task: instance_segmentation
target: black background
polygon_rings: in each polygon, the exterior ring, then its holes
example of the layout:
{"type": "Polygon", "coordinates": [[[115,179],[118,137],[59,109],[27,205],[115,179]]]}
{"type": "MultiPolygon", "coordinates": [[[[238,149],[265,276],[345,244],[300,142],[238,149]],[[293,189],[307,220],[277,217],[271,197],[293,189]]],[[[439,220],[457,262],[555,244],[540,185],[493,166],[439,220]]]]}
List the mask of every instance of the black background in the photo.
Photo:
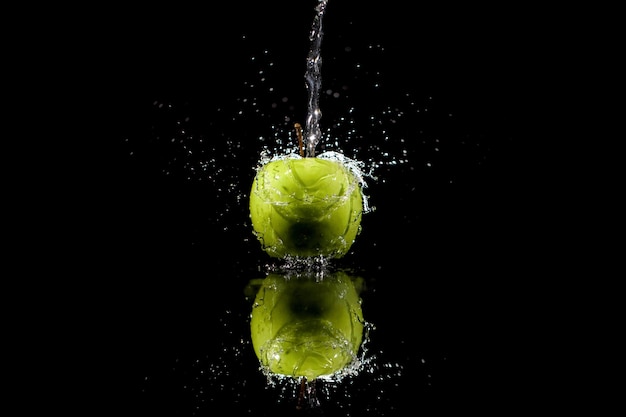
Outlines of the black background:
{"type": "MultiPolygon", "coordinates": [[[[417,120],[431,136],[442,136],[447,144],[434,170],[421,169],[423,145],[410,142],[389,150],[400,153],[404,148],[416,159],[395,168],[383,168],[367,191],[376,211],[363,216],[363,229],[349,254],[337,264],[364,277],[368,289],[363,294],[364,315],[377,326],[370,343],[382,363],[402,364],[402,375],[375,382],[362,375],[348,388],[350,399],[322,399],[322,406],[301,414],[332,415],[444,415],[456,411],[500,415],[519,410],[535,411],[550,394],[545,388],[553,372],[536,364],[548,354],[546,324],[540,320],[549,293],[536,271],[549,246],[550,235],[537,238],[535,220],[545,204],[545,194],[532,188],[541,163],[528,156],[544,139],[538,121],[552,94],[537,87],[550,77],[550,51],[539,37],[551,17],[531,7],[415,4],[389,1],[376,4],[330,0],[324,21],[323,76],[338,80],[352,78],[353,68],[342,64],[343,45],[349,45],[363,67],[375,68],[384,88],[376,97],[354,91],[354,102],[375,108],[408,92],[436,114],[417,120]],[[385,54],[366,52],[370,45],[384,45],[385,54]]],[[[175,134],[175,122],[189,116],[194,132],[206,136],[229,129],[244,145],[234,161],[220,161],[244,192],[251,183],[261,148],[255,139],[267,120],[250,114],[236,124],[227,115],[234,110],[233,97],[246,94],[241,82],[255,76],[249,57],[270,48],[276,64],[277,83],[291,92],[295,118],[305,118],[304,64],[315,2],[214,3],[202,8],[166,4],[145,10],[106,9],[82,18],[80,26],[90,33],[79,66],[92,77],[78,96],[85,97],[85,119],[93,123],[84,138],[94,163],[100,168],[90,187],[84,188],[87,226],[76,234],[88,242],[77,251],[84,277],[78,309],[93,313],[84,330],[84,345],[95,350],[84,358],[87,373],[97,381],[89,393],[93,409],[110,409],[117,415],[215,415],[227,412],[236,415],[294,415],[293,402],[266,386],[249,345],[240,345],[250,304],[243,294],[249,279],[262,277],[270,260],[260,249],[247,223],[247,201],[224,197],[221,181],[188,180],[183,168],[170,162],[179,150],[156,138],[175,134]],[[229,376],[204,381],[197,373],[214,369],[204,363],[218,363],[232,370],[229,376]],[[225,346],[239,346],[243,351],[236,358],[223,352],[225,346]],[[159,102],[173,105],[170,112],[158,108],[159,102]],[[221,105],[222,114],[211,113],[221,105]]],[[[214,137],[209,143],[227,155],[226,137],[214,137]]],[[[321,102],[323,114],[332,114],[332,103],[321,102]]]]}

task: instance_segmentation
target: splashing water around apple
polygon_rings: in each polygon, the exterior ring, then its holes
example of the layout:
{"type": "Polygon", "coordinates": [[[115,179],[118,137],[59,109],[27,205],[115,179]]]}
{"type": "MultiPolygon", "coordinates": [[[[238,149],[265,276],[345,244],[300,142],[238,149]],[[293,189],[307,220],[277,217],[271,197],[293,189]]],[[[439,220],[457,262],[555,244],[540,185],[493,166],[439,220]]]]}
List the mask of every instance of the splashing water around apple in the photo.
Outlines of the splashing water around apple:
{"type": "Polygon", "coordinates": [[[295,124],[299,140],[299,154],[280,155],[259,166],[250,192],[250,216],[254,231],[263,248],[270,256],[278,258],[294,257],[299,258],[323,257],[334,258],[342,257],[347,253],[359,232],[362,213],[368,207],[367,200],[363,198],[362,188],[366,185],[358,163],[337,152],[328,152],[315,156],[315,149],[321,138],[319,98],[321,87],[321,45],[323,34],[322,23],[328,0],[322,0],[318,3],[309,39],[311,45],[307,59],[305,77],[308,94],[308,112],[304,136],[305,144],[299,123],[295,124]]]}

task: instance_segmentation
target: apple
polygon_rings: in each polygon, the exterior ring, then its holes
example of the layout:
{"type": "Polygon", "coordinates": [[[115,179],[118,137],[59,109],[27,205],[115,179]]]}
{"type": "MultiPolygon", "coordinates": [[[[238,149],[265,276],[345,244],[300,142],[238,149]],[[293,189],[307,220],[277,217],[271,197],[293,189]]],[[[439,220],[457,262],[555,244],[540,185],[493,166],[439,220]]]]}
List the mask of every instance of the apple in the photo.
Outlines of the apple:
{"type": "Polygon", "coordinates": [[[309,380],[332,375],[342,370],[354,361],[362,342],[364,322],[361,306],[361,300],[352,278],[343,272],[336,272],[319,279],[312,271],[288,275],[271,273],[262,282],[256,294],[252,310],[250,322],[252,345],[263,369],[275,375],[287,376],[296,378],[303,377],[309,380]]]}
{"type": "Polygon", "coordinates": [[[344,256],[350,248],[359,232],[363,208],[362,185],[356,173],[340,159],[328,157],[324,154],[314,157],[303,157],[294,154],[271,160],[258,168],[251,189],[249,203],[250,217],[254,232],[266,253],[275,258],[296,257],[317,257],[338,258],[344,256]]]}

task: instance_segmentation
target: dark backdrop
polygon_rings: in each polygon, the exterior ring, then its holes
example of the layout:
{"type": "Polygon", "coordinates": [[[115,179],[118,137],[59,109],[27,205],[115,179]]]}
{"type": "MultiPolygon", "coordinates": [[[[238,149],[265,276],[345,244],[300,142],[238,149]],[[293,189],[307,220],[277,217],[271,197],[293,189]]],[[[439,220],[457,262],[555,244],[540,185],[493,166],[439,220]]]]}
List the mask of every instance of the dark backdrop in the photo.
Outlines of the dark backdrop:
{"type": "MultiPolygon", "coordinates": [[[[523,409],[533,410],[546,395],[533,366],[545,335],[535,324],[544,299],[535,265],[544,255],[544,243],[536,241],[533,219],[543,199],[530,188],[537,167],[527,157],[539,140],[535,120],[542,104],[535,94],[544,56],[534,36],[545,24],[532,8],[413,4],[389,1],[376,4],[330,0],[324,22],[322,78],[324,87],[350,86],[349,97],[339,102],[322,95],[323,128],[354,103],[356,127],[364,136],[349,143],[367,159],[405,162],[380,165],[366,192],[376,210],[363,216],[362,231],[349,254],[334,264],[364,278],[363,306],[365,317],[377,327],[371,336],[371,352],[378,367],[321,396],[322,407],[301,412],[323,415],[433,415],[456,411],[500,415],[523,409]],[[383,114],[389,105],[393,114],[411,113],[398,122],[383,114]],[[367,114],[375,114],[382,127],[368,124],[367,114]]],[[[218,3],[194,9],[168,4],[137,10],[104,10],[81,23],[95,35],[88,45],[83,65],[98,68],[98,76],[84,88],[94,103],[96,156],[103,164],[96,193],[89,193],[89,203],[98,210],[88,234],[97,242],[86,251],[84,308],[96,313],[88,335],[99,353],[88,359],[103,369],[94,408],[113,408],[116,415],[212,415],[227,412],[237,415],[293,415],[293,396],[267,386],[246,337],[250,303],[244,292],[250,279],[262,278],[273,261],[264,254],[252,234],[247,215],[247,194],[263,144],[272,147],[272,129],[287,117],[303,122],[305,115],[304,63],[315,2],[218,3]],[[276,89],[272,92],[250,84],[261,83],[261,69],[276,89]],[[280,94],[289,96],[291,107],[280,107],[280,94]],[[240,99],[257,100],[260,113],[240,99]],[[274,111],[262,106],[278,102],[274,111]]]]}

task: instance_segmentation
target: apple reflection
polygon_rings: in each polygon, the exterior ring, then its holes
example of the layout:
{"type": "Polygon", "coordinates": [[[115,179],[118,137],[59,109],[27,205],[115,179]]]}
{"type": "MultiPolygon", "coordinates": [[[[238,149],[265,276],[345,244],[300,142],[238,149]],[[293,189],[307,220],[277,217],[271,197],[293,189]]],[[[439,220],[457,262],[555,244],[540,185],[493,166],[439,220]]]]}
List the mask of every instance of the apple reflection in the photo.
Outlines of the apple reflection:
{"type": "Polygon", "coordinates": [[[363,339],[364,319],[362,314],[360,292],[363,280],[349,276],[343,271],[322,274],[316,271],[290,271],[285,273],[269,273],[265,279],[252,281],[248,288],[252,291],[258,287],[253,303],[250,322],[251,338],[254,350],[264,371],[270,374],[304,379],[311,381],[320,378],[331,378],[355,362],[363,339]]]}

